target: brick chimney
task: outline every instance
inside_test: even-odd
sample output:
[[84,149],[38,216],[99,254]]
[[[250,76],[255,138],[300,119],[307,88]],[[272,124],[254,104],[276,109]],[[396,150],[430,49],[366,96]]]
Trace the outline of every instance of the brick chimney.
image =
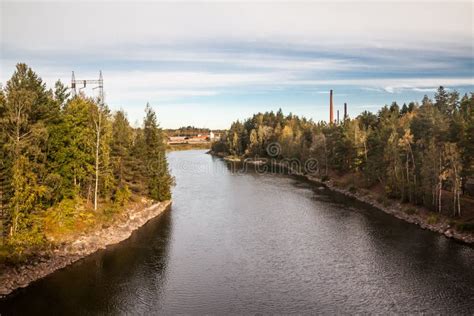
[[343,119],[346,120],[348,118],[347,111],[347,103],[344,103],[344,115]]
[[331,88],[330,93],[330,117],[329,122],[331,125],[334,121],[333,104],[333,91]]

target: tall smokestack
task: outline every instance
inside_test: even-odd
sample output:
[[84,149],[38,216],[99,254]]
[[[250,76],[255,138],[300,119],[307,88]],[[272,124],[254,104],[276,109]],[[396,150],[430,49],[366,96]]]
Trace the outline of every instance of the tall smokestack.
[[348,118],[347,113],[347,103],[344,103],[344,120],[346,120]]
[[337,124],[339,124],[340,120],[339,122],[339,110],[337,110],[337,122],[336,120]]
[[333,110],[333,91],[331,88],[330,93],[330,118],[329,122],[331,125],[334,121]]

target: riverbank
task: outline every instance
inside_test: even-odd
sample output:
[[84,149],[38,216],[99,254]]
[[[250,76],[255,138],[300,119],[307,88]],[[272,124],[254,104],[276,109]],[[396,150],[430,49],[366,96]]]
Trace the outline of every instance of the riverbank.
[[5,266],[0,273],[0,297],[8,295],[15,290],[26,286],[32,282],[42,278],[55,271],[63,268],[93,253],[110,245],[116,244],[129,238],[133,232],[145,224],[150,220],[158,216],[168,209],[172,201],[164,201],[142,208],[133,208],[129,209],[115,221],[109,225],[100,227],[96,230],[83,235],[72,241],[67,242],[57,246],[54,250],[42,252],[24,264],[17,266]]
[[[352,186],[346,187],[339,182],[337,178],[324,179],[310,174],[304,174],[298,171],[292,170],[290,167],[279,162],[273,161],[272,164],[280,170],[284,169],[289,170],[289,173],[303,178],[310,182],[359,201],[367,204],[399,219],[445,236],[467,244],[474,244],[474,233],[459,231],[456,227],[454,220],[452,218],[430,211],[423,207],[407,203],[401,203],[398,201],[389,199],[383,195],[371,190],[356,187]],[[208,154],[222,158],[227,161],[237,161],[256,166],[262,166],[262,160],[238,160],[234,157],[228,158],[228,156],[222,153],[215,153],[209,150]],[[263,168],[259,167],[260,171]]]
[[208,142],[204,142],[202,143],[193,143],[173,144],[168,144],[165,151],[169,152],[178,151],[191,150],[210,149],[212,143]]
[[474,244],[474,234],[467,232],[462,232],[457,230],[451,218],[432,212],[427,211],[425,208],[411,204],[390,200],[374,193],[369,192],[369,190],[357,188],[353,188],[349,189],[338,187],[337,182],[331,179],[323,182],[321,178],[309,175],[304,175],[305,178],[311,182],[321,185],[331,190],[360,201],[406,222],[417,225],[423,229],[427,229],[431,231],[439,233],[445,236],[467,244]]

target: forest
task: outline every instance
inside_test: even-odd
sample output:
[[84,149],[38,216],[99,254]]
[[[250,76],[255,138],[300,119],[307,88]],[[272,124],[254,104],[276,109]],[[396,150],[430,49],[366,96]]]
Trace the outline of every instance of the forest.
[[159,201],[169,200],[171,196],[170,187],[174,181],[169,172],[165,152],[164,136],[153,110],[147,103],[143,125],[139,128],[132,128],[123,110],[113,112],[99,99],[79,95],[71,98],[65,85],[57,80],[53,89],[48,89],[42,79],[27,65],[20,63],[9,80],[0,89],[0,226],[1,232],[0,259],[30,253],[48,246],[52,238],[58,235],[83,230],[103,222],[121,212],[130,203],[144,199]]
[[[318,162],[317,174],[324,180],[334,177],[350,176],[353,188],[380,189],[385,198],[426,207],[431,211],[455,218],[474,220],[472,181],[474,174],[474,94],[460,96],[458,92],[439,87],[432,100],[426,95],[420,103],[414,102],[400,106],[395,102],[384,106],[376,113],[365,111],[354,118],[345,117],[339,122],[330,123],[313,121],[290,114],[285,116],[280,109],[277,113],[271,112],[256,114],[242,122],[235,121],[222,139],[212,145],[212,152],[239,157],[269,157],[266,147],[277,142],[279,149],[277,159],[296,159],[302,162],[312,159]],[[468,224],[466,228],[474,225]]]

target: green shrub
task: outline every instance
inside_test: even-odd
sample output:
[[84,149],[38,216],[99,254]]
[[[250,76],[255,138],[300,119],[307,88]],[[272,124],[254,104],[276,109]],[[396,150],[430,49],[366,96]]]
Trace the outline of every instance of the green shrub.
[[120,206],[124,206],[130,199],[131,195],[131,192],[127,185],[125,185],[121,187],[116,191],[114,199],[114,203],[120,205]]
[[31,254],[38,250],[42,249],[48,244],[42,229],[42,218],[35,214],[31,214],[29,218],[23,218],[16,233],[9,237],[1,248],[0,253],[1,261],[14,264],[26,261]]
[[428,224],[434,224],[438,222],[439,220],[439,218],[437,214],[430,214],[427,219]]
[[460,231],[467,232],[474,232],[474,223],[470,222],[472,223],[460,223],[456,225],[456,229]]
[[328,181],[330,179],[328,175],[325,175],[321,177],[321,181],[324,182]]
[[45,211],[43,218],[44,231],[47,236],[55,240],[60,240],[64,237],[74,232],[80,232],[92,226],[97,221],[96,214],[90,207],[88,207],[85,200],[78,197],[64,199],[58,204]]
[[411,215],[418,213],[416,212],[418,211],[414,208],[408,208],[404,210],[406,214]]
[[348,189],[349,192],[354,194],[355,193],[357,192],[357,188],[353,185],[351,185]]
[[44,217],[44,222],[46,230],[50,228],[58,228],[68,230],[73,228],[77,216],[80,212],[80,206],[83,204],[80,198],[65,198],[58,204],[50,208],[45,212]]
[[0,264],[15,265],[26,262],[27,258],[23,251],[19,251],[19,249],[14,246],[10,244],[5,244],[0,247]]

